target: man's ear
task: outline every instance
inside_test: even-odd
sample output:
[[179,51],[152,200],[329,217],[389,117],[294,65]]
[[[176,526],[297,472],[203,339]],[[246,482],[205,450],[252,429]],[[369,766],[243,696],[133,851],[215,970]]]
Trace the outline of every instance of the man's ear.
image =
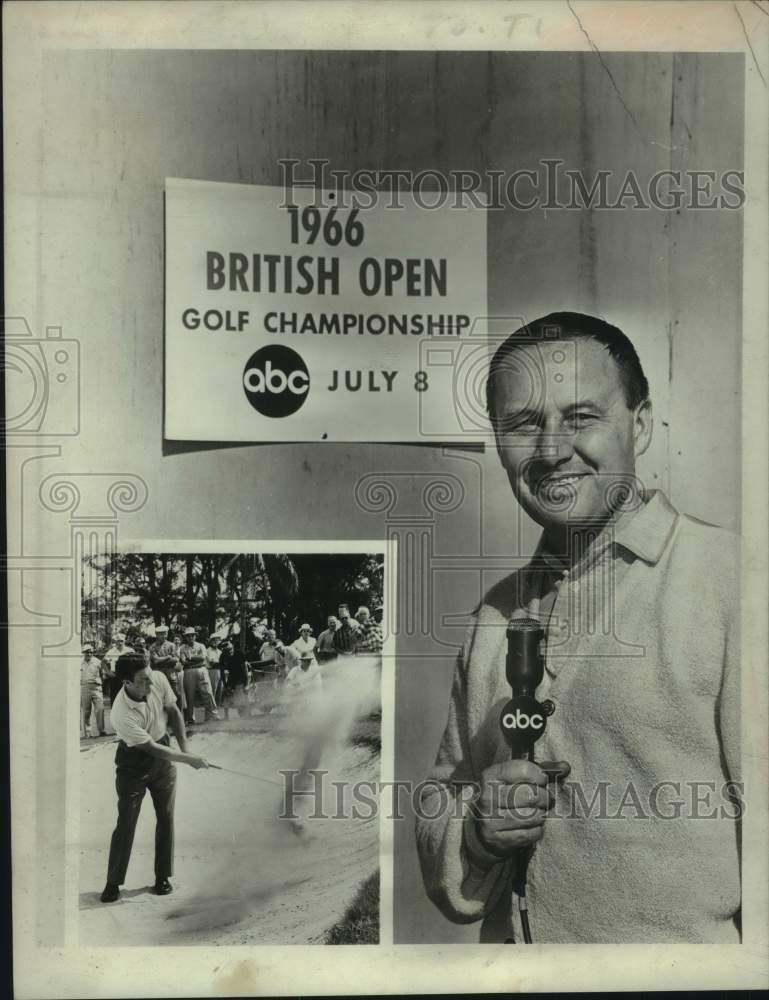
[[636,459],[646,452],[651,442],[653,430],[653,413],[651,400],[648,398],[637,406],[634,413],[634,453]]

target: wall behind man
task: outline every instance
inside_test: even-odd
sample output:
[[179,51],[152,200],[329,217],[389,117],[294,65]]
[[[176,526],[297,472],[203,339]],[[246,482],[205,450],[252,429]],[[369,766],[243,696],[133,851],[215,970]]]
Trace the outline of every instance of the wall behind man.
[[[723,55],[508,53],[69,51],[47,55],[37,161],[24,181],[30,220],[29,259],[36,262],[27,286],[19,289],[18,308],[38,331],[53,324],[81,342],[82,432],[66,446],[67,470],[129,472],[146,480],[150,500],[121,525],[124,536],[162,538],[377,538],[390,533],[400,541],[399,612],[410,634],[398,636],[396,771],[400,778],[420,778],[432,761],[445,717],[454,650],[480,593],[532,550],[537,532],[515,507],[494,453],[360,444],[296,444],[196,449],[163,443],[163,189],[166,176],[244,183],[280,184],[279,158],[327,157],[335,169],[529,170],[548,155],[589,173],[607,169],[620,178],[632,166],[642,179],[661,169],[727,170],[741,167],[742,56]],[[655,438],[639,472],[649,485],[663,487],[677,506],[705,519],[738,528],[740,500],[739,351],[741,216],[729,211],[506,211],[488,213],[489,315],[532,318],[557,308],[594,312],[621,326],[634,341],[649,376],[656,407]],[[409,820],[396,828],[396,937],[403,941],[473,940],[478,928],[454,928],[423,898]],[[395,488],[393,505],[377,503],[374,490],[379,480]],[[63,471],[60,458],[41,458],[45,471]],[[40,512],[33,505],[24,513],[31,531]],[[53,680],[40,697],[56,697]]]

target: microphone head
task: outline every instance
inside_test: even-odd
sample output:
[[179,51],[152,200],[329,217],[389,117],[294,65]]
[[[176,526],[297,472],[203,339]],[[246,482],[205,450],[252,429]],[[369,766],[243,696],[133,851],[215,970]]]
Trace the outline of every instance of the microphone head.
[[536,688],[542,680],[544,669],[544,663],[540,647],[545,635],[545,629],[539,621],[529,618],[509,620],[506,633],[507,639],[506,676],[514,695],[533,695]]
[[508,622],[507,628],[508,632],[513,631],[520,631],[524,632],[533,631],[540,631],[544,636],[544,627],[540,621],[532,618],[511,618]]

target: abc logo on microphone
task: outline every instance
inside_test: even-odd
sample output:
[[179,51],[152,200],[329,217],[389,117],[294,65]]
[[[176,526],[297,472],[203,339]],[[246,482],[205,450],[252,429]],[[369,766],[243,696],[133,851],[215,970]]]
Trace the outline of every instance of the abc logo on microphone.
[[503,715],[502,723],[505,729],[510,730],[523,730],[530,729],[534,731],[542,729],[544,722],[544,718],[542,714],[538,713],[529,714],[521,711],[520,706],[513,711],[509,711]]
[[244,368],[242,381],[245,394],[250,404],[262,415],[273,418],[286,417],[298,411],[305,401],[309,392],[310,384],[309,372],[303,358],[291,348],[280,345],[268,345],[254,352]]
[[506,703],[501,713],[499,722],[504,737],[509,744],[519,746],[533,743],[543,734],[546,724],[547,711],[544,705],[540,704],[534,697],[521,696],[512,699]]

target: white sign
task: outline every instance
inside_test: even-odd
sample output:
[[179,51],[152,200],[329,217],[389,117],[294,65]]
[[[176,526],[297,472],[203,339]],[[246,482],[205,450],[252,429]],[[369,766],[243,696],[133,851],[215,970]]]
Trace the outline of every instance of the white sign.
[[402,207],[391,207],[387,193],[374,208],[333,207],[334,193],[172,179],[166,180],[166,296],[165,437],[172,440],[227,441],[340,441],[441,442],[483,440],[488,435],[479,388],[489,353],[486,316],[486,209],[463,207],[422,208],[406,193],[396,195]]

